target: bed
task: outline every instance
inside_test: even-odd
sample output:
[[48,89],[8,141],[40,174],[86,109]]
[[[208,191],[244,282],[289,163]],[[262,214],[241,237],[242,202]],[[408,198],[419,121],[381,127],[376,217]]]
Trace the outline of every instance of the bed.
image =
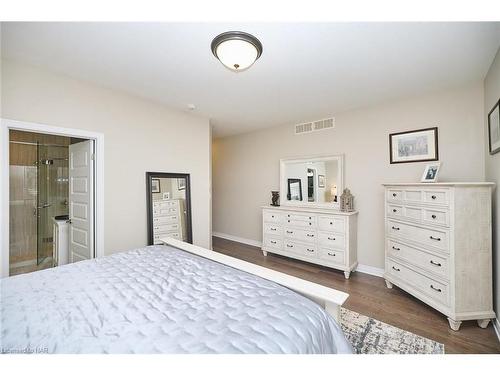
[[1,279],[1,350],[5,353],[33,352],[40,353],[352,353],[352,348],[346,340],[336,319],[340,305],[348,296],[344,293],[178,241],[167,239],[164,245],[156,245],[28,274]]

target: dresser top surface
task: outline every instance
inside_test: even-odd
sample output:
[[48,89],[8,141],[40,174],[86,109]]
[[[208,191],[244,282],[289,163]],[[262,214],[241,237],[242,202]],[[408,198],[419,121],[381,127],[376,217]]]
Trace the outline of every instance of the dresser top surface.
[[336,209],[320,208],[309,207],[295,206],[289,206],[285,205],[279,206],[265,205],[267,206],[262,206],[262,209],[270,209],[284,211],[309,212],[334,215],[341,215],[348,216],[357,215],[359,211],[345,212]]
[[458,186],[476,186],[480,187],[489,186],[495,186],[495,183],[491,182],[445,182],[429,183],[415,182],[413,183],[382,183],[383,186],[408,186],[431,187],[435,187]]

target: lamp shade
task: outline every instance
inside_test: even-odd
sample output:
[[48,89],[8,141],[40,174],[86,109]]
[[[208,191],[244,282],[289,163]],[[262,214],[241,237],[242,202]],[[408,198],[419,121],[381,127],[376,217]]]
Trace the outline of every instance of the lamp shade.
[[220,34],[212,41],[211,48],[214,55],[223,65],[233,71],[242,71],[247,69],[254,64],[257,59],[262,55],[262,45],[259,40],[250,34],[239,31],[231,31]]

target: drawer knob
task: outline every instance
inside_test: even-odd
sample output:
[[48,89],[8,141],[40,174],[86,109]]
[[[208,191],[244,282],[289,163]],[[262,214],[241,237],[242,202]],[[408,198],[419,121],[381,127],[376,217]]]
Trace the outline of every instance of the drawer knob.
[[270,228],[271,231],[276,231],[278,229],[274,228]]
[[432,216],[431,214],[432,219],[436,219],[436,215],[434,213]]
[[272,219],[273,218],[276,216],[272,215]]
[[289,231],[287,230],[288,235],[289,234],[293,234],[293,231]]
[[430,264],[432,264],[436,266],[441,267],[441,263],[435,262],[432,260],[430,260]]
[[308,237],[314,237],[314,234],[307,234]]
[[290,223],[290,220],[288,220],[288,223]]
[[333,225],[333,222],[328,223],[331,225]]
[[431,197],[434,201],[437,197],[435,195],[432,195]]
[[292,248],[293,248],[293,245],[287,244],[287,247]]
[[398,251],[402,250],[401,249],[397,247],[393,246],[392,245],[392,249]]
[[269,241],[273,244],[276,244],[276,241],[271,241],[273,240]]
[[400,228],[392,226],[393,231],[394,230],[398,230],[399,232]]
[[289,217],[290,217],[290,214],[286,215]]
[[396,211],[397,213],[397,209],[396,209],[391,210],[395,213]]
[[314,250],[312,249],[307,249],[308,252],[314,252]]
[[400,270],[400,269],[393,266],[392,265],[392,269],[399,272]]
[[395,193],[393,193],[392,196],[395,197],[398,195]]
[[309,225],[312,225],[311,221],[310,223],[309,221]]
[[336,238],[334,237],[328,237],[328,240],[336,240]]
[[312,218],[313,217],[309,217],[310,221]]
[[442,289],[434,287],[431,283],[430,288],[438,292],[442,292]]
[[437,237],[433,237],[432,234],[429,238],[436,241],[441,241],[441,238]]
[[328,252],[328,255],[331,256],[337,256],[335,255],[337,254],[333,253]]

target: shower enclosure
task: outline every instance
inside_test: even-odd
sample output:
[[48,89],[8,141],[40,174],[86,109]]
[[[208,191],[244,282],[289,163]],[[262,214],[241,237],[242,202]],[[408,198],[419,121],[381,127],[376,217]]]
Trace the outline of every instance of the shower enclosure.
[[[68,214],[68,151],[69,139],[59,139],[53,143],[48,143],[46,138],[50,137],[53,142],[55,137],[41,134],[31,135],[32,140],[36,135],[39,139],[32,141],[22,141],[10,140],[10,192],[9,201],[10,205],[9,232],[10,275],[32,271],[53,266],[52,252],[53,248],[53,217]],[[26,134],[33,133],[25,133],[13,138],[18,139],[27,138]]]

